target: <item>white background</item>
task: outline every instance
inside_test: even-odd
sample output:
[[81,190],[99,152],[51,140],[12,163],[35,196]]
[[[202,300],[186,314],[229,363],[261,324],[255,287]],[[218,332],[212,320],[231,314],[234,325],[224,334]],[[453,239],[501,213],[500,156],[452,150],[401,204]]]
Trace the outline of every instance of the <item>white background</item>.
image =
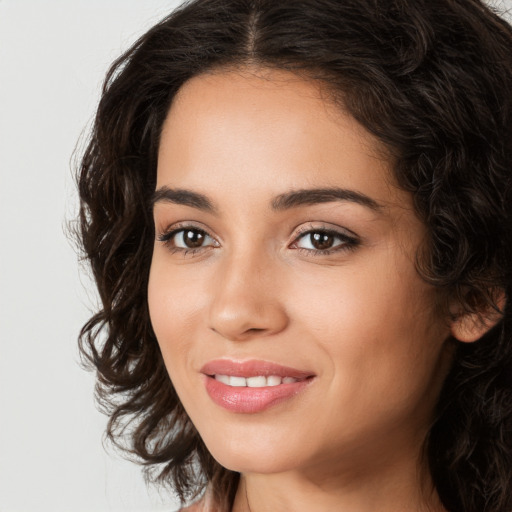
[[[106,420],[95,408],[93,400],[93,376],[80,369],[76,340],[79,329],[88,317],[95,303],[95,293],[85,273],[79,275],[76,254],[64,234],[66,219],[71,219],[76,211],[76,196],[72,175],[72,154],[77,141],[90,122],[98,99],[100,84],[109,64],[141,34],[178,4],[179,0],[0,0],[0,512],[34,512],[171,511],[177,508],[171,497],[146,489],[138,467],[102,449],[102,435]],[[512,9],[512,0],[507,0],[502,5]]]
[[90,123],[98,100],[100,86],[108,65],[141,34],[175,7],[180,0],[0,0],[0,512],[79,512],[176,510],[173,498],[160,499],[157,492],[147,492],[138,466],[106,453],[102,446],[102,435],[107,419],[96,410],[93,400],[94,377],[80,368],[76,341],[78,332],[95,303],[95,294],[85,274],[80,276],[74,249],[64,235],[65,223],[76,211],[76,197],[72,174],[72,153],[81,134]]

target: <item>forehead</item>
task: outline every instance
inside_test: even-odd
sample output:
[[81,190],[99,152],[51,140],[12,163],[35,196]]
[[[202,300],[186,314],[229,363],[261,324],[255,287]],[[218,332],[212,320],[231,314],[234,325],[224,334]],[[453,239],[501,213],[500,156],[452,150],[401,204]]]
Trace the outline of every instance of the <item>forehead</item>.
[[341,186],[361,191],[383,204],[399,201],[403,206],[409,195],[397,189],[391,169],[391,163],[381,143],[335,103],[325,87],[318,81],[302,78],[290,72],[273,70],[245,71],[228,71],[215,72],[194,77],[184,84],[174,99],[163,127],[159,152],[157,186],[177,186],[210,191],[235,182],[254,193],[266,185],[269,193],[276,195],[290,188],[332,187]]

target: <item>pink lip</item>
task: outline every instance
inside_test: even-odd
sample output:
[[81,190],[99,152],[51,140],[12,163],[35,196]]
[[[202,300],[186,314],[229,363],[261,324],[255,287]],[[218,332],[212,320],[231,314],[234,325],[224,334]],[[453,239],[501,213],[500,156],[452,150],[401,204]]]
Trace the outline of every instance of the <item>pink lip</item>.
[[[253,360],[240,362],[222,359],[209,362],[201,368],[201,372],[204,376],[206,390],[213,402],[229,411],[239,413],[255,413],[260,412],[291,398],[306,388],[312,381],[315,375],[311,372],[291,368],[264,361]],[[291,377],[299,380],[294,383],[257,388],[243,387],[232,387],[215,380],[214,375],[226,375],[242,377],[265,376]]]
[[265,361],[252,360],[244,361],[236,361],[225,359],[220,359],[209,362],[202,367],[200,371],[204,374],[209,376],[216,375],[228,375],[241,377],[266,376],[293,377],[291,378],[302,379],[313,376],[313,372],[296,369]]

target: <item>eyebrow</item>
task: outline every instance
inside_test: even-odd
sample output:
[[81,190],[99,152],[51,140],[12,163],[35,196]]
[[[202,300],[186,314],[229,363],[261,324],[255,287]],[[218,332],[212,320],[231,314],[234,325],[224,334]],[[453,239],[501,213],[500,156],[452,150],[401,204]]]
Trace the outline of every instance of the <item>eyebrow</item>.
[[151,199],[151,205],[153,208],[155,204],[159,202],[166,202],[188,206],[211,213],[215,213],[216,209],[211,202],[205,195],[183,189],[171,189],[167,186],[163,186],[155,191]]
[[353,190],[334,187],[331,188],[305,189],[285,193],[278,196],[272,201],[272,209],[279,211],[285,210],[305,205],[310,205],[338,201],[347,201],[356,203],[376,211],[381,211],[383,207],[378,202],[366,195]]
[[[303,189],[284,193],[279,195],[272,200],[271,206],[274,211],[282,211],[306,205],[311,205],[339,201],[345,201],[357,203],[374,211],[381,211],[383,207],[378,202],[366,195],[353,190],[333,187],[331,188]],[[211,213],[216,213],[217,209],[206,195],[183,189],[172,189],[166,186],[163,186],[155,191],[150,202],[152,207],[159,202],[168,202],[191,207]]]

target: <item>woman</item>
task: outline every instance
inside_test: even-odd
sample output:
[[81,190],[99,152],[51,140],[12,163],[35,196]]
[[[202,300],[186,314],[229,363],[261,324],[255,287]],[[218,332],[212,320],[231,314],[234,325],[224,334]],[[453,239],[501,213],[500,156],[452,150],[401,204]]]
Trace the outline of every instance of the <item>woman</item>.
[[153,28],[113,65],[107,76],[92,135],[80,168],[81,238],[101,295],[102,309],[83,327],[80,346],[98,373],[98,397],[109,411],[108,437],[141,460],[154,478],[170,484],[183,502],[200,498],[189,510],[250,511],[391,511],[510,512],[512,508],[512,338],[510,309],[512,228],[511,174],[512,152],[512,29],[478,0],[196,0],[183,6]]

